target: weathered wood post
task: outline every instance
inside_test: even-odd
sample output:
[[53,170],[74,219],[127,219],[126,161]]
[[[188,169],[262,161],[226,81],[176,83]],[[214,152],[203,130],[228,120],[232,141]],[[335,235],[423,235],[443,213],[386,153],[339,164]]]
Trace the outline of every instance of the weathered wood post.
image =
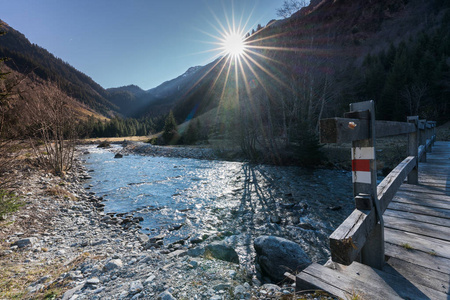
[[433,129],[433,121],[427,121],[426,125],[427,129],[427,140],[431,141],[429,142],[431,143],[427,144],[427,152],[432,152],[432,147]]
[[432,145],[433,147],[436,139],[436,121],[432,121]]
[[407,117],[407,122],[410,123],[414,124],[416,128],[416,131],[408,134],[408,143],[407,156],[415,156],[416,158],[416,164],[414,168],[408,175],[408,181],[406,181],[410,184],[418,184],[418,147],[419,129],[418,124],[419,120],[418,116],[411,116]]
[[368,128],[362,128],[368,131],[368,139],[352,140],[352,170],[353,192],[355,203],[358,209],[364,209],[364,206],[368,207],[375,206],[378,221],[376,226],[368,237],[361,251],[361,262],[366,265],[379,269],[383,268],[384,262],[384,226],[382,216],[377,197],[377,176],[375,150],[375,115],[374,100],[349,104],[351,112],[347,113],[345,117],[348,117],[368,120]]
[[423,145],[424,149],[424,151],[420,159],[420,162],[426,162],[427,158],[426,153],[426,120],[424,119],[420,120],[419,121],[419,141],[419,145]]

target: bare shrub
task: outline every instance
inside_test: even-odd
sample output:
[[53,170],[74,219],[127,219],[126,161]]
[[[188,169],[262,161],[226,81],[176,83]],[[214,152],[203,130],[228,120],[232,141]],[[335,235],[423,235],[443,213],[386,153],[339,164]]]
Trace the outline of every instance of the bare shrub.
[[30,138],[31,144],[39,161],[42,165],[50,168],[56,175],[62,175],[72,167],[76,140],[76,120],[73,109],[71,105],[71,99],[57,88],[49,86],[37,92],[37,95],[30,97],[26,104],[27,115],[30,120],[30,129],[32,134],[32,138]]

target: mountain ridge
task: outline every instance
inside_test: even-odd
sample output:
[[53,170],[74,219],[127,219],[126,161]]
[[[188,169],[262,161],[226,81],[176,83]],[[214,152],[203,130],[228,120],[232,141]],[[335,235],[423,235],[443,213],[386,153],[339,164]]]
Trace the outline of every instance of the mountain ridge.
[[[310,4],[286,19],[268,23],[268,25],[249,37],[249,41],[260,48],[253,51],[279,63],[271,65],[260,56],[253,58],[262,68],[256,68],[256,73],[245,66],[246,72],[250,75],[248,79],[258,83],[258,78],[270,77],[263,68],[274,70],[280,77],[279,82],[287,82],[295,80],[291,77],[303,76],[307,73],[327,72],[332,77],[356,62],[355,69],[362,66],[365,54],[385,51],[391,43],[396,44],[417,32],[425,26],[420,14],[425,14],[431,21],[434,17],[431,7],[445,7],[445,2],[436,0],[425,3],[415,0],[350,1],[346,0],[313,0]],[[220,58],[204,66],[193,66],[177,77],[148,90],[144,90],[135,85],[130,85],[105,89],[87,76],[39,46],[30,43],[24,35],[7,26],[8,34],[0,38],[0,56],[13,58],[7,65],[23,73],[32,71],[42,79],[53,81],[70,96],[107,116],[118,115],[126,117],[154,117],[165,115],[172,109],[178,121],[184,120],[194,110],[198,114],[220,104],[225,80],[221,71],[224,61]],[[287,51],[275,51],[270,48],[287,48]],[[342,88],[336,86],[336,93],[342,93]],[[262,88],[260,81],[257,90]],[[287,89],[281,85],[278,89]],[[329,109],[323,113],[332,113]],[[231,74],[230,79],[235,75]]]

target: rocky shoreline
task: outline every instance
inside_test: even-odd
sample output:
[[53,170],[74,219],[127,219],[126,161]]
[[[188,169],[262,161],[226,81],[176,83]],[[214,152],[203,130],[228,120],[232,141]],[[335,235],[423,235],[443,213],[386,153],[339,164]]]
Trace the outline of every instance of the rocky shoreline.
[[207,160],[218,160],[237,161],[239,162],[246,161],[239,149],[233,148],[224,148],[216,146],[205,145],[187,146],[167,146],[153,145],[146,142],[123,139],[122,141],[115,141],[111,142],[99,140],[86,142],[82,145],[98,145],[105,144],[107,149],[111,145],[119,145],[123,147],[115,153],[123,155],[133,154],[147,156],[159,157],[163,156],[166,157],[187,158]]
[[[233,249],[224,249],[219,237],[216,242],[198,247],[193,241],[163,246],[158,238],[150,238],[140,232],[139,218],[127,215],[104,214],[102,198],[83,188],[83,181],[90,178],[88,170],[78,160],[73,170],[67,173],[64,179],[48,174],[41,174],[38,170],[27,167],[19,168],[16,185],[19,194],[27,204],[0,226],[0,261],[3,272],[3,287],[8,287],[9,292],[1,294],[0,298],[9,299],[9,295],[19,294],[24,299],[48,298],[75,299],[276,299],[293,295],[294,288],[291,282],[285,281],[283,285],[262,284],[251,270],[238,264],[236,260],[224,257]],[[205,154],[205,150],[193,152]]]

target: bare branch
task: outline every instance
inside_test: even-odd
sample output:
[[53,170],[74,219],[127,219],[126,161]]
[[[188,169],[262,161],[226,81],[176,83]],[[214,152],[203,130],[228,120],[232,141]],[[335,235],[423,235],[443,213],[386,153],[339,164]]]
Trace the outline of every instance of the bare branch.
[[293,14],[302,8],[308,5],[306,0],[285,0],[282,7],[278,9],[277,10],[277,16],[284,18],[288,18]]

